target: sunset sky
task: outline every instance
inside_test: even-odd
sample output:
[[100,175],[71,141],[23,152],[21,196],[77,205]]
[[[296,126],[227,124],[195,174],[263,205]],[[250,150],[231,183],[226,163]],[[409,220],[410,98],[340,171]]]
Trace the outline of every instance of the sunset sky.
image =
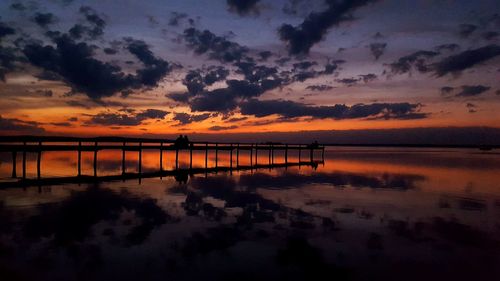
[[185,0],[111,1],[47,0],[20,1],[1,0],[0,8],[0,134],[116,135],[265,132],[280,131],[371,129],[429,127],[500,127],[500,6],[497,0],[423,0],[417,1],[385,0]]

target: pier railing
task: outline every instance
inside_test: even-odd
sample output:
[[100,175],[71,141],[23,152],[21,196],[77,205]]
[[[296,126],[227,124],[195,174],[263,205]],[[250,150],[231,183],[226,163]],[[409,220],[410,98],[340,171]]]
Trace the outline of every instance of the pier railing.
[[[41,169],[42,153],[52,151],[76,151],[77,163],[76,177],[82,177],[82,152],[93,152],[93,176],[97,178],[98,152],[104,150],[122,150],[122,176],[127,175],[125,166],[126,152],[135,151],[139,153],[138,162],[138,177],[142,176],[142,151],[147,150],[159,150],[159,174],[166,172],[163,168],[163,154],[169,151],[175,152],[175,170],[179,170],[179,154],[183,152],[189,153],[189,170],[199,172],[201,168],[193,169],[193,151],[205,151],[203,171],[212,171],[240,169],[254,169],[266,167],[286,167],[296,165],[315,165],[319,162],[324,162],[324,155],[325,147],[318,144],[288,144],[267,142],[263,143],[195,142],[180,144],[173,140],[150,139],[144,138],[103,137],[93,138],[61,137],[40,137],[27,136],[11,137],[0,137],[0,152],[12,152],[12,178],[18,178],[17,169],[17,160],[18,154],[22,154],[22,181],[27,181],[26,172],[26,153],[37,153],[37,175],[36,180],[41,181]],[[229,167],[218,167],[219,152],[229,153]],[[247,151],[250,165],[240,166],[241,151]],[[275,151],[284,151],[284,163],[275,163]],[[267,165],[258,164],[258,160],[263,151],[267,154],[268,161]],[[289,151],[296,151],[298,155],[298,162],[289,162]],[[215,167],[208,167],[208,158],[209,152],[214,152]],[[316,151],[321,151],[321,159],[316,161],[315,156]]]

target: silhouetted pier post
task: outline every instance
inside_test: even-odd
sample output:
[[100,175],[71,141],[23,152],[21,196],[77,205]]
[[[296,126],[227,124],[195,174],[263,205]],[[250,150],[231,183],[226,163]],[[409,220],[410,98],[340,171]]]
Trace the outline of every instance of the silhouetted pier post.
[[268,160],[270,166],[271,164],[271,159],[272,147],[269,147],[268,156]]
[[237,145],[236,152],[236,167],[239,167],[239,144],[240,146],[239,142]]
[[13,151],[12,154],[12,178],[16,178],[17,176],[16,165],[17,155],[17,151]]
[[314,150],[313,146],[311,146],[310,149],[310,162],[312,163],[313,162]]
[[289,163],[288,162],[288,144],[286,144],[285,147],[285,164]]
[[209,168],[208,167],[208,143],[206,143],[205,146],[205,169]]
[[274,145],[272,144],[271,144],[271,164],[274,164],[274,151],[275,153],[274,149]]
[[178,166],[180,165],[178,165],[179,149],[180,148],[176,147],[175,163],[176,170],[177,168],[178,170]]
[[138,163],[139,161],[138,165],[139,163],[138,171],[140,175],[142,172],[142,142],[140,142],[139,145],[139,158]]
[[215,166],[217,169],[218,165],[218,145],[216,142],[215,147]]
[[77,170],[78,176],[81,176],[81,149],[82,143],[80,142],[78,143],[78,147],[77,164]]
[[40,179],[41,175],[41,164],[42,148],[42,142],[39,142],[39,148],[37,158],[37,179]]
[[190,156],[190,169],[192,169],[193,157],[193,143],[191,143],[189,148]]
[[160,163],[159,162],[160,166],[160,172],[164,171],[163,170],[163,142],[160,142],[160,155],[159,159],[160,157],[159,161]]
[[23,171],[21,172],[23,173],[22,178],[25,179],[26,179],[26,142],[23,143],[24,146],[23,150],[22,167]]
[[258,165],[258,144],[256,144],[255,149],[255,165]]
[[126,158],[126,152],[125,145],[126,147],[126,142],[123,142],[122,155],[122,174],[123,176],[126,172],[126,166],[125,162]]
[[233,161],[233,144],[230,144],[230,169],[232,169]]
[[252,164],[253,160],[253,144],[251,144],[250,149],[250,159],[249,157],[250,162],[250,166],[252,166],[253,162]]
[[299,144],[299,154],[298,159],[299,157],[299,164],[301,161],[301,152],[302,148],[301,150],[302,146],[302,145]]
[[94,145],[94,157],[93,161],[94,177],[98,176],[97,175],[97,156],[98,146],[98,142],[95,142]]

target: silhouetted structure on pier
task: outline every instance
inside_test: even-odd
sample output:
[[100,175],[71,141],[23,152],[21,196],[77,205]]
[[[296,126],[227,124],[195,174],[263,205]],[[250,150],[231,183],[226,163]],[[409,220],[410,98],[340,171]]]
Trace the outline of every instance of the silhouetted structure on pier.
[[[294,166],[305,165],[316,166],[324,161],[324,147],[315,142],[311,144],[251,143],[222,143],[200,142],[189,142],[186,136],[181,136],[174,141],[168,140],[111,137],[91,138],[57,137],[0,137],[0,152],[12,152],[12,177],[17,179],[17,154],[22,152],[22,181],[32,183],[33,179],[28,180],[26,176],[26,153],[37,153],[37,175],[36,180],[41,183],[62,181],[55,179],[41,180],[41,167],[42,153],[48,151],[75,151],[77,155],[77,176],[66,178],[78,182],[78,178],[89,178],[81,173],[82,152],[93,152],[93,177],[97,178],[98,152],[102,150],[122,150],[122,174],[118,176],[98,177],[102,179],[134,178],[168,175],[179,176],[179,152],[188,151],[189,155],[189,173],[213,172],[237,169],[251,169]],[[155,173],[142,174],[142,152],[146,149],[159,151],[159,171]],[[135,151],[139,153],[138,174],[127,174],[125,162],[127,151]],[[175,151],[175,171],[163,171],[163,154],[168,151]],[[193,151],[205,151],[204,168],[193,169]],[[219,151],[229,152],[229,167],[218,167]],[[240,151],[247,151],[250,165],[240,166]],[[258,164],[259,152],[268,151],[268,165]],[[275,163],[275,151],[284,151],[284,162],[280,164]],[[208,167],[208,159],[209,151],[213,151],[215,155],[215,167]],[[298,151],[298,162],[289,162],[289,151]],[[303,150],[309,153],[309,161],[302,161],[302,154]],[[314,161],[315,151],[321,151],[321,161]],[[234,151],[237,157],[233,157]],[[232,167],[235,159],[235,167]]]

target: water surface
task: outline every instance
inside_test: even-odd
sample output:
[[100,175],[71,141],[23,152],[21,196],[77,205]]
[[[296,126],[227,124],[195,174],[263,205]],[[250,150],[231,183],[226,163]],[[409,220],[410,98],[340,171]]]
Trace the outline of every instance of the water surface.
[[[7,183],[11,181],[11,154],[0,154],[0,177],[4,187],[0,192],[0,280],[334,280],[498,280],[500,273],[500,154],[462,149],[432,149],[328,148],[324,165],[224,172],[119,181],[9,188]],[[42,155],[42,178],[76,176],[76,154],[72,152],[49,152]],[[121,151],[104,151],[99,153],[98,176],[121,174]],[[144,151],[142,158],[142,172],[159,170],[158,151]],[[93,153],[83,153],[82,173],[93,175]],[[36,177],[36,155],[27,154],[27,177]],[[130,152],[127,156],[127,172],[137,172],[138,154]],[[164,169],[174,169],[174,155],[166,153],[163,160]],[[204,166],[204,153],[194,155],[194,168]],[[229,166],[229,156],[220,151],[218,166]],[[190,167],[188,154],[180,156],[181,168]],[[242,151],[239,165],[249,165],[248,154]],[[268,156],[263,152],[258,161],[265,164]],[[214,166],[214,155],[209,156],[209,166]],[[284,162],[283,155],[277,155],[275,162]],[[289,158],[290,163],[298,159],[294,152]],[[22,164],[18,158],[18,176]]]

